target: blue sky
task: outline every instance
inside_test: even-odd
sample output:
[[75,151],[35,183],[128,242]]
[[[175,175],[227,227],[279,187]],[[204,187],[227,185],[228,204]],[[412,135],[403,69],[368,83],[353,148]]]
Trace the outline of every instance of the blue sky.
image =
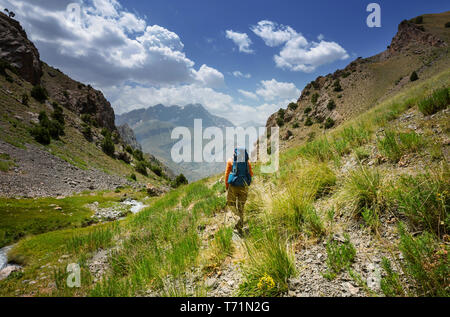
[[[448,2],[440,0],[380,1],[349,0],[343,1],[326,0],[304,1],[230,0],[224,1],[202,0],[187,1],[183,0],[145,1],[137,0],[0,0],[0,5],[16,11],[17,17],[39,49],[43,60],[81,81],[90,83],[104,92],[118,113],[159,103],[184,105],[190,103],[201,103],[213,113],[227,118],[238,124],[252,120],[263,123],[269,114],[297,99],[306,84],[320,75],[325,75],[345,66],[359,56],[368,57],[385,50],[394,35],[400,22],[424,13],[434,13],[449,10]],[[368,28],[366,6],[372,2],[380,3],[382,28]],[[74,2],[81,7],[81,25],[67,11],[67,5]]]

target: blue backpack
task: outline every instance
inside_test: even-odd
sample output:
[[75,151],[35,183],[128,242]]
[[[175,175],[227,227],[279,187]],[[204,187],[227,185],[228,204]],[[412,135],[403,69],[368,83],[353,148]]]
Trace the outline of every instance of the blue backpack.
[[233,186],[240,187],[251,186],[252,178],[249,171],[248,164],[249,160],[249,156],[246,149],[237,148],[234,152],[234,158],[233,167],[228,179],[228,183]]

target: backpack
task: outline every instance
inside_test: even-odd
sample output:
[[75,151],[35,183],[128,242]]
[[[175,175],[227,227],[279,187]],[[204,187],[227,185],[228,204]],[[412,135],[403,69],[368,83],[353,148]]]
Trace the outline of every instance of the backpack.
[[238,149],[240,148],[234,150],[234,158],[233,167],[228,179],[228,183],[233,186],[240,187],[250,186],[252,181],[248,166],[249,156],[246,149]]

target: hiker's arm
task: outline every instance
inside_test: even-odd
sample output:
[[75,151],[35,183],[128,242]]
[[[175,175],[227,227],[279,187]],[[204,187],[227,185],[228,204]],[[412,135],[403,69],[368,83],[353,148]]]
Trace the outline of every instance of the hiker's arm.
[[227,161],[227,163],[225,175],[225,181],[226,189],[228,190],[229,185],[228,182],[229,174],[231,173],[232,169],[232,163],[229,161]]
[[249,172],[252,178],[254,176],[252,168],[250,161],[248,163]]

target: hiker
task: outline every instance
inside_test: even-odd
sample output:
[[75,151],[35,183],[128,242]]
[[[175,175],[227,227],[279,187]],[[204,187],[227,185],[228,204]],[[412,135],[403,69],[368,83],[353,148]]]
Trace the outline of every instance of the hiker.
[[242,148],[235,148],[233,157],[228,160],[226,168],[225,179],[226,188],[228,192],[227,202],[227,206],[232,207],[232,211],[240,218],[235,228],[241,236],[243,234],[244,218],[244,207],[247,200],[248,193],[248,189],[251,184],[253,173],[251,165],[249,161],[249,156],[246,149]]

